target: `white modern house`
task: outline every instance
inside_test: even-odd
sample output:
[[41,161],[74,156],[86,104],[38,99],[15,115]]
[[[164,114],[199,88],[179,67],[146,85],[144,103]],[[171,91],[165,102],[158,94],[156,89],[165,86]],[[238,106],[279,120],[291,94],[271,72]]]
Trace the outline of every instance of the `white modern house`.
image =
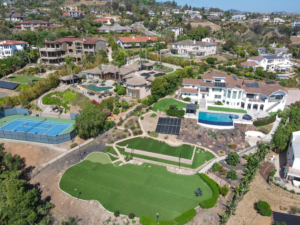
[[216,43],[206,42],[202,42],[194,40],[184,40],[182,41],[176,42],[172,44],[171,52],[176,54],[177,53],[183,55],[189,55],[193,54],[195,56],[205,56],[209,55],[216,54],[217,49],[217,45]]
[[210,12],[210,14],[208,15],[213,16],[222,16],[225,14],[222,12]]
[[13,56],[16,52],[20,51],[24,51],[25,47],[28,46],[28,42],[20,41],[9,40],[5,40],[0,42],[0,59]]
[[196,79],[184,78],[182,82],[181,95],[182,98],[190,97],[192,102],[200,103],[200,101],[205,101],[205,105],[214,105],[214,103],[219,101],[223,103],[224,107],[235,108],[241,108],[247,110],[257,110],[269,112],[276,112],[284,109],[287,95],[288,94],[286,89],[274,81],[247,81],[240,79],[235,76],[222,73],[211,73],[202,75],[202,79]]
[[274,18],[272,22],[275,23],[283,23],[286,21],[284,19],[278,18]]
[[249,58],[246,62],[241,63],[242,66],[245,67],[253,67],[255,70],[257,67],[261,67],[265,70],[272,71],[286,71],[290,69],[292,65],[289,59],[284,57],[281,55],[272,54],[270,55],[262,55],[254,57]]
[[291,24],[291,27],[295,28],[293,27],[297,26],[300,26],[300,22],[294,22]]
[[[124,48],[139,47],[141,46],[141,43],[146,42],[144,43],[148,42],[150,44],[148,45],[153,45],[153,42],[157,41],[157,37],[136,37],[132,36],[134,37],[119,37],[118,41],[117,39],[117,43],[120,47]],[[133,46],[133,43],[135,43],[135,46]]]
[[5,20],[8,21],[14,22],[23,21],[27,16],[20,13],[10,12],[11,13],[7,13],[3,14],[5,15]]
[[173,27],[169,28],[175,33],[175,38],[176,38],[181,34],[183,33],[183,28]]
[[172,12],[175,14],[179,14],[180,12],[180,10],[178,9],[172,9]]
[[150,16],[155,16],[155,12],[153,11],[149,11],[148,14]]
[[231,18],[231,20],[246,20],[246,15],[242,14],[235,14],[237,15],[233,15]]
[[290,141],[286,155],[287,161],[286,165],[282,168],[284,168],[284,178],[288,180],[291,180],[294,186],[299,187],[300,187],[300,131],[297,131],[292,133]]
[[74,17],[78,17],[86,15],[85,14],[85,12],[83,11],[77,10],[73,10],[68,12],[69,14],[69,16]]

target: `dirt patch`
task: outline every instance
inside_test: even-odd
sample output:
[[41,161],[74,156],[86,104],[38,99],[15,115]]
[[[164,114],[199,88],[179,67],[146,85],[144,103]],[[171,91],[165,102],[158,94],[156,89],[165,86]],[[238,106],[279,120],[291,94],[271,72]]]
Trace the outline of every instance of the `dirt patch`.
[[298,196],[291,194],[285,196],[283,192],[287,192],[276,187],[271,187],[264,182],[262,178],[257,174],[255,178],[250,185],[250,190],[243,198],[239,203],[236,211],[236,215],[232,216],[231,217],[226,225],[240,225],[267,224],[271,224],[271,217],[267,217],[259,215],[254,208],[254,204],[259,200],[265,201],[269,203],[272,210],[284,213],[288,213],[290,211],[291,207],[295,206],[299,207],[299,200]]
[[206,27],[204,26],[210,26],[212,29],[212,31],[216,31],[221,30],[221,27],[220,26],[208,21],[204,22],[192,22],[190,23],[193,29],[194,28],[200,26]]
[[292,44],[299,44],[300,42],[300,37],[293,36],[289,37],[291,38]]
[[38,167],[54,158],[59,155],[63,153],[49,148],[35,145],[20,143],[3,141],[5,149],[6,152],[15,155],[15,154],[20,155],[20,157],[25,159],[25,166],[28,167]]
[[71,144],[71,142],[67,142],[69,143],[64,145],[59,145],[59,147],[64,149],[69,150],[71,149],[70,146],[72,143],[77,143],[78,145],[82,144],[88,140],[85,140],[81,138],[78,136],[77,135]]
[[275,169],[275,168],[274,164],[273,164],[269,162],[264,162],[259,169],[259,172],[263,179],[267,182],[271,171]]

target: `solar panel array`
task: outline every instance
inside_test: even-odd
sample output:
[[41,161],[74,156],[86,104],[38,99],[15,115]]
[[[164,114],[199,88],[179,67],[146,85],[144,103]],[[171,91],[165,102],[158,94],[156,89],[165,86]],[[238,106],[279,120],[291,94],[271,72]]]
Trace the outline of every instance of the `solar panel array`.
[[244,85],[248,88],[257,88],[258,90],[259,86],[258,82],[253,82],[255,83],[247,83]]
[[225,87],[225,83],[221,82],[216,82],[214,83],[216,87]]
[[20,85],[18,84],[20,83],[15,83],[3,81],[0,81],[0,88],[3,88],[13,90]]
[[276,84],[276,82],[274,81],[267,81],[264,83],[269,84]]
[[179,135],[181,124],[181,119],[175,118],[168,118],[160,117],[157,124],[156,131],[158,133],[171,134],[175,135]]
[[239,88],[241,88],[241,86],[237,84],[235,85]]
[[272,55],[267,55],[263,57],[269,59],[284,58],[282,56]]
[[236,76],[232,76],[234,80],[238,81],[237,80],[237,77]]

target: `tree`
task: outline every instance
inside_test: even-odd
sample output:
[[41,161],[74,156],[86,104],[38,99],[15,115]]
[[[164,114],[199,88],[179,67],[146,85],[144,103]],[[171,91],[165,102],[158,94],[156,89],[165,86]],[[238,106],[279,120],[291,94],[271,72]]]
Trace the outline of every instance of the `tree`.
[[257,208],[259,213],[264,216],[271,216],[272,214],[272,209],[271,211],[270,206],[267,202],[259,200],[257,203]]
[[82,62],[83,66],[87,66],[86,65],[94,63],[96,59],[96,57],[90,53],[89,54],[85,54],[83,59]]
[[31,64],[31,60],[34,59],[35,59],[35,55],[33,51],[29,51],[31,52],[26,53],[26,58],[28,59],[29,63],[30,64]]
[[79,116],[76,116],[75,121],[74,129],[80,138],[86,139],[95,136],[99,132],[101,128],[103,128],[106,118],[106,117],[101,107],[96,106],[90,103],[87,103],[83,108]]
[[110,21],[111,24],[113,25],[115,21],[113,21],[115,20],[111,18]]
[[226,160],[227,164],[234,166],[236,166],[240,161],[240,155],[239,157],[238,153],[234,152],[232,152],[227,156]]
[[167,81],[162,77],[156,77],[152,83],[151,84],[151,89],[152,95],[157,95],[161,97],[164,97],[166,92],[165,92],[168,85]]
[[112,4],[112,6],[113,10],[117,10],[119,6],[119,3],[117,1],[113,1]]
[[127,2],[125,6],[127,11],[131,11],[132,9],[132,5],[129,1],[128,4]]
[[132,48],[135,48],[136,44],[136,43],[137,42],[133,41],[131,42]]
[[217,58],[210,57],[206,59],[206,61],[207,63],[212,65],[213,63],[214,65],[217,60]]
[[[70,82],[72,80],[74,86],[73,73],[73,72],[71,68],[70,67],[71,62],[75,59],[69,56],[68,56],[64,58],[64,60],[67,65],[67,67],[69,72]],[[72,73],[72,77],[71,75]]]
[[223,45],[223,49],[229,51],[231,51],[236,45],[237,47],[237,42],[231,39],[229,40],[224,44]]
[[122,67],[120,66],[125,65],[125,53],[121,51],[119,51],[114,60],[114,65],[119,66],[117,67]]
[[80,220],[81,222],[81,219],[70,217],[69,217],[67,221],[63,221],[62,220],[61,225],[76,225]]
[[236,171],[231,169],[228,173],[227,175],[227,179],[228,178],[232,180],[237,180],[237,175]]
[[226,183],[225,185],[219,188],[219,191],[221,195],[226,196],[227,195],[229,191],[229,188]]
[[124,87],[119,87],[117,93],[119,95],[125,95],[126,93],[126,88]]

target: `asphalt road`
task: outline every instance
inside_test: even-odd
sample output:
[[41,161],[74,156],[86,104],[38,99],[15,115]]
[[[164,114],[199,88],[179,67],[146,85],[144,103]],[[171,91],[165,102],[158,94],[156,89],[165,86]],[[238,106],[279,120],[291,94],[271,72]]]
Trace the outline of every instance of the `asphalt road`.
[[139,30],[138,31],[142,32],[147,36],[159,36],[153,32],[150,31],[146,28],[144,26],[142,21],[138,22],[136,22],[131,25],[132,28],[135,27]]

